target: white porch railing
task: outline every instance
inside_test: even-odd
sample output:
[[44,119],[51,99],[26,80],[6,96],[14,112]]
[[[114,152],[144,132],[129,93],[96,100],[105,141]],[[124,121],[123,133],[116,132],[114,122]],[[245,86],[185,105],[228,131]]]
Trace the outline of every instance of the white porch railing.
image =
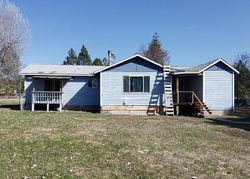
[[32,111],[36,110],[35,109],[35,104],[47,104],[47,111],[49,111],[49,104],[59,104],[60,106],[59,110],[61,111],[62,109],[62,96],[63,92],[59,91],[32,91]]

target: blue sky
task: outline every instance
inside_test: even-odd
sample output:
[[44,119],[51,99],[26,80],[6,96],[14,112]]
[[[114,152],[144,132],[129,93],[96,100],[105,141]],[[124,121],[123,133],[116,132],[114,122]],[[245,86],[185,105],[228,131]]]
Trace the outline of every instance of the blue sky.
[[40,1],[22,0],[13,0],[13,3],[17,5],[29,20],[32,37],[22,57],[22,61],[25,65],[30,64],[61,64],[67,55],[68,50],[72,47],[78,52],[83,43],[88,49],[92,59],[97,57],[102,58],[107,56],[107,51],[110,49],[116,54],[117,60],[123,59],[136,53],[143,44],[147,45],[152,38],[153,33],[157,31],[164,48],[170,52],[172,65],[182,65],[186,66],[197,65],[216,58],[223,58],[232,63],[235,56],[240,52],[250,51],[250,0],[213,0],[205,1],[197,0],[128,0],[124,1],[110,0],[103,1],[99,0],[44,0]]

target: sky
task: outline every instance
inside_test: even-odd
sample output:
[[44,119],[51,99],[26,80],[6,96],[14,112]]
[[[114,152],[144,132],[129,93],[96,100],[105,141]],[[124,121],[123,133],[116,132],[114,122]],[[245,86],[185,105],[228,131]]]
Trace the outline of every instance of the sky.
[[24,65],[33,64],[61,64],[67,55],[68,50],[72,48],[78,53],[83,44],[86,46],[92,59],[107,57],[107,51],[110,50],[114,52],[118,61],[133,55],[140,49],[143,44],[147,46],[156,31],[159,35],[163,48],[169,51],[171,58],[171,65],[186,66],[194,66],[218,58],[222,58],[232,64],[237,53],[250,52],[250,0],[211,0],[207,1],[199,0],[126,0],[122,1],[114,0],[45,0],[38,1],[32,0],[11,0],[18,7],[29,21],[29,25],[31,32],[31,38],[21,58]]

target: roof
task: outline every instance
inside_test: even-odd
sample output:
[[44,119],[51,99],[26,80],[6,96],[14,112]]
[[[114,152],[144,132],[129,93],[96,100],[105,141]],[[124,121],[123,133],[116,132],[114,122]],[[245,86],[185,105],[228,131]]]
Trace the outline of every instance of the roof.
[[121,64],[133,59],[137,57],[138,57],[153,64],[162,68],[164,67],[160,64],[145,57],[139,54],[136,54],[128,58],[121,60],[121,61],[114,64],[110,66],[108,66],[99,70],[98,70],[94,73],[98,73],[114,67]]
[[[91,76],[98,73],[109,69],[126,62],[135,58],[138,57],[153,64],[162,68],[163,66],[139,54],[136,54],[132,56],[110,66],[93,66],[71,65],[30,65],[23,69],[19,74],[22,75],[41,76],[45,76],[49,77],[53,76],[60,77],[84,76]],[[239,72],[224,60],[220,58],[220,59],[213,60],[203,64],[193,67],[178,67],[172,66],[171,68],[171,72],[176,75],[189,74],[199,74],[201,73],[212,66],[220,62],[224,63],[227,66],[234,71],[234,72],[239,73]]]
[[206,70],[212,66],[220,62],[221,62],[227,66],[235,72],[238,73],[240,72],[237,70],[229,64],[224,60],[221,58],[219,59],[213,60],[203,64],[193,67],[171,67],[171,71],[172,70],[174,74],[199,74]]
[[105,66],[91,66],[73,65],[30,65],[25,68],[18,74],[23,75],[28,75],[35,76],[33,75],[40,76],[58,76],[58,77],[62,76],[66,77],[67,76],[92,76],[94,72],[103,68],[105,68]]

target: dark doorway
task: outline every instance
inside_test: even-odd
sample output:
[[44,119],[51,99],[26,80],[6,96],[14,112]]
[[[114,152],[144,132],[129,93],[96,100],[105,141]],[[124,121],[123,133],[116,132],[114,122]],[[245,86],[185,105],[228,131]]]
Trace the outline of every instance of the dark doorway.
[[55,80],[49,79],[51,80],[44,80],[44,90],[47,91],[60,91],[61,87],[61,81],[59,80]]

